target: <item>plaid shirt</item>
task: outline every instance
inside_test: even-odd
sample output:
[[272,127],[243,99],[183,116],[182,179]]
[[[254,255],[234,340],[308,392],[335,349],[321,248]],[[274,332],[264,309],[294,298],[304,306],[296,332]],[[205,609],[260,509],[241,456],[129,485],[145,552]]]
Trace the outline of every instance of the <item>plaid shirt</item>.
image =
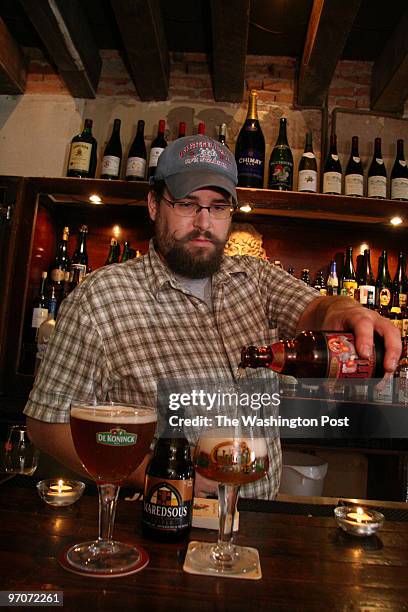
[[[69,423],[69,406],[73,398],[88,401],[94,398],[155,406],[157,381],[161,379],[186,379],[194,376],[234,383],[242,346],[250,344],[269,344],[281,337],[294,337],[298,320],[306,306],[317,296],[316,291],[269,263],[248,256],[224,257],[220,270],[212,278],[212,311],[178,282],[157,255],[152,240],[148,253],[143,257],[97,270],[82,282],[62,303],[55,330],[24,412],[31,417],[48,422]],[[281,455],[279,438],[269,439],[270,470],[266,478],[241,488],[245,497],[273,498],[278,491],[281,468]],[[273,377],[272,372],[263,369],[252,371],[252,376]]]

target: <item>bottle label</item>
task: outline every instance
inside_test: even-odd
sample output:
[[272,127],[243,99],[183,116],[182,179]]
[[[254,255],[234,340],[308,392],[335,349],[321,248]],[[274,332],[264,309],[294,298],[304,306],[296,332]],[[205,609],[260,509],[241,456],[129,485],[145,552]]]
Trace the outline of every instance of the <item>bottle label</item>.
[[345,176],[345,195],[363,196],[363,187],[364,183],[363,176],[359,174],[349,174]]
[[341,173],[337,172],[325,172],[323,179],[323,193],[341,194]]
[[367,285],[360,285],[359,290],[359,298],[360,304],[365,305],[374,305],[375,299],[375,286]]
[[345,332],[333,332],[329,333],[325,333],[328,355],[328,362],[327,377],[332,378],[368,378],[372,377],[375,371],[375,350],[369,359],[361,359],[358,355],[355,347],[353,334]]
[[277,187],[278,188],[283,188],[289,190],[292,188],[293,170],[293,162],[282,161],[275,162],[270,160],[269,167],[269,188],[273,189]]
[[361,161],[359,156],[352,156],[353,161],[356,163],[360,163],[360,161]]
[[136,157],[131,157],[127,159],[126,173],[126,177],[130,176],[143,179],[145,176],[146,161],[144,158]]
[[149,168],[156,167],[160,156],[164,149],[165,148],[159,147],[152,147],[150,151],[149,162]]
[[143,509],[143,523],[152,528],[168,533],[174,533],[191,525],[194,485],[194,479],[178,480],[172,480],[155,477],[147,474],[145,479]]
[[92,143],[80,142],[76,142],[71,144],[70,156],[69,157],[68,169],[71,170],[85,171],[85,172],[89,171],[91,157],[92,147]]
[[407,164],[406,165],[406,160],[398,160],[400,165],[405,168]]
[[383,159],[381,158],[376,158],[376,163],[380,164],[378,165],[383,165],[384,163]]
[[391,184],[391,199],[408,200],[408,178],[400,177],[392,179]]
[[38,329],[43,322],[47,320],[48,316],[48,309],[39,307],[33,309],[31,328],[36,328]]
[[301,170],[298,174],[298,191],[317,192],[317,171],[311,170]]
[[357,282],[354,280],[345,280],[343,281],[342,282],[342,295],[353,299],[355,298],[355,294],[357,287]]
[[107,174],[113,176],[118,176],[120,167],[120,158],[116,156],[112,156],[108,155],[103,157],[102,167],[101,170],[101,174]]
[[407,294],[405,293],[399,293],[398,300],[399,298],[399,305],[401,309],[404,309],[406,307],[407,303]]
[[73,277],[73,273],[75,269],[75,268],[79,268],[80,272],[79,271],[79,276],[80,282],[84,279],[87,273],[87,267],[85,264],[81,264],[77,263],[79,264],[72,264],[71,267],[71,275],[70,279],[72,282]]
[[64,270],[62,270],[58,268],[51,270],[51,280],[54,282],[60,282],[64,280],[65,274]]
[[259,180],[261,186],[263,185],[264,169],[264,158],[262,154],[256,150],[252,150],[250,154],[244,155],[246,154],[241,155],[237,160],[238,175],[240,179],[245,178],[255,178]]
[[372,176],[368,178],[368,197],[386,198],[386,177],[375,175],[377,176]]
[[331,154],[331,158],[336,161],[338,161],[339,157],[337,154]]
[[388,306],[391,300],[391,293],[389,288],[384,287],[380,289],[379,300],[381,306]]
[[314,159],[316,158],[313,152],[309,151],[310,152],[304,152],[302,156],[303,157],[305,157],[309,159]]

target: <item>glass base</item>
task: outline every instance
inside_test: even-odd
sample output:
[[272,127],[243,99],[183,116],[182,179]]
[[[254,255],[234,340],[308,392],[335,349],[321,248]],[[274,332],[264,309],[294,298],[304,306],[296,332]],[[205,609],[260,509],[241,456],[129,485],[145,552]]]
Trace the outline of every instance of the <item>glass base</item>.
[[257,572],[259,569],[259,556],[257,551],[251,548],[232,545],[226,545],[222,548],[217,544],[202,542],[190,543],[188,560],[191,567],[198,571],[204,573],[237,575]]
[[107,542],[97,540],[76,544],[65,549],[59,554],[59,562],[66,569],[77,574],[103,578],[125,576],[139,571],[148,565],[149,557],[146,551],[141,547],[120,542],[115,541]]

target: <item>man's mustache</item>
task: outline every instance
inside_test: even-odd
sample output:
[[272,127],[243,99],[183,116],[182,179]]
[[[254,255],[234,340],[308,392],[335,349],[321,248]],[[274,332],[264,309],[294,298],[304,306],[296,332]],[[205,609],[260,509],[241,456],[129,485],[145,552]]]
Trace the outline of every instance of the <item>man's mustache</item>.
[[191,240],[200,238],[204,238],[212,242],[213,244],[218,245],[224,244],[225,240],[219,240],[209,231],[200,232],[199,230],[193,230],[188,234],[181,239],[176,240],[180,244],[185,244]]

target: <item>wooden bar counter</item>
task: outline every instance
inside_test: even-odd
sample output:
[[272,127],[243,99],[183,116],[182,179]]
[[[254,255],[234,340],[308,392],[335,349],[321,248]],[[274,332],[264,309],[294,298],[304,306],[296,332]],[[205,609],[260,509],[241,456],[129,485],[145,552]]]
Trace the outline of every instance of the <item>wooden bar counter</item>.
[[[32,486],[20,487],[11,481],[0,485],[0,590],[23,591],[64,591],[64,610],[196,610],[238,610],[341,611],[369,610],[396,611],[408,610],[408,525],[403,504],[382,504],[394,510],[397,520],[387,518],[379,535],[366,538],[354,538],[344,533],[337,527],[330,507],[336,500],[306,498],[309,505],[318,502],[320,509],[327,507],[327,516],[310,516],[309,506],[290,503],[290,497],[277,502],[261,502],[254,500],[241,500],[240,529],[235,543],[256,547],[259,551],[263,577],[257,581],[197,576],[184,573],[182,569],[186,544],[164,544],[143,539],[140,526],[141,502],[119,501],[114,534],[117,538],[142,544],[149,551],[150,563],[143,571],[123,578],[107,579],[85,578],[66,571],[59,566],[56,557],[64,545],[96,538],[99,505],[95,496],[85,495],[74,505],[64,508],[49,507],[38,497],[33,478]],[[193,528],[190,539],[216,541],[216,532]],[[304,514],[293,514],[293,507],[303,508]]]

